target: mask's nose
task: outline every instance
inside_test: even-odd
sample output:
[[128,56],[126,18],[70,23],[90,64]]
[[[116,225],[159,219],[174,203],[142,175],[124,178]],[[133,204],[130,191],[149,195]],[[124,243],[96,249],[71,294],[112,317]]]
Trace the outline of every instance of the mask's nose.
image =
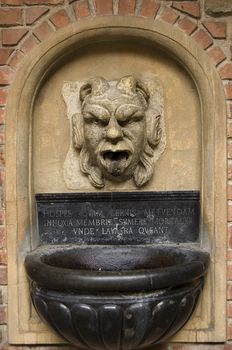
[[110,141],[111,142],[116,142],[120,140],[123,136],[123,134],[120,126],[117,121],[114,117],[111,117],[109,122],[106,128],[106,133],[105,135],[106,139]]

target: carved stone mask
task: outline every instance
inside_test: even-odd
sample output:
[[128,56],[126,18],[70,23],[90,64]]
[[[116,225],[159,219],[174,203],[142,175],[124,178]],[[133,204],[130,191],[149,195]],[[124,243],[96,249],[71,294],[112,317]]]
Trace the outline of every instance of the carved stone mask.
[[[124,181],[133,177],[136,185],[141,186],[149,180],[153,172],[152,161],[153,151],[159,142],[161,137],[160,118],[159,114],[153,116],[153,120],[148,120],[148,112],[151,103],[149,89],[140,81],[131,76],[126,76],[117,81],[107,81],[103,78],[96,78],[89,81],[82,86],[79,93],[79,97],[81,105],[81,115],[77,115],[73,117],[73,127],[74,147],[80,151],[80,164],[82,172],[87,174],[91,183],[96,187],[104,187],[104,178],[114,181]],[[149,127],[152,132],[147,132]]]

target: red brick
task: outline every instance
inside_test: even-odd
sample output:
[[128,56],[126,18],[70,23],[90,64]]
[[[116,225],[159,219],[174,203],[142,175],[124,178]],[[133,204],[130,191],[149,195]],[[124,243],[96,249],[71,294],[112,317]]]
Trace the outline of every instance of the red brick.
[[0,65],[2,65],[6,64],[7,61],[11,54],[12,54],[13,50],[14,49],[6,48],[1,48],[0,51]]
[[216,46],[213,47],[207,52],[209,56],[213,61],[215,65],[217,65],[222,62],[222,61],[226,59],[226,57],[223,51],[220,47]]
[[8,89],[6,88],[0,88],[0,105],[2,106],[6,104],[7,97],[8,93]]
[[228,250],[227,253],[227,261],[232,261],[232,250]]
[[24,0],[1,0],[1,4],[10,5],[22,5],[24,2]]
[[228,120],[227,123],[227,137],[231,138],[232,136],[232,120]]
[[31,51],[34,47],[38,45],[38,43],[36,39],[32,34],[31,36],[30,36],[24,40],[24,41],[21,45],[20,50],[26,54],[27,53]]
[[3,266],[0,266],[0,284],[2,285],[6,285],[7,283],[7,267],[5,265],[1,265]]
[[189,1],[189,2],[178,2],[173,3],[172,7],[184,13],[186,13],[195,18],[200,18],[200,6],[199,4],[194,2],[195,3]]
[[76,17],[77,18],[81,18],[90,16],[90,12],[87,0],[80,0],[82,1],[78,1],[74,6],[74,9]]
[[227,145],[228,151],[228,158],[231,159],[232,159],[232,143],[230,142],[228,142],[228,147]]
[[13,73],[11,69],[7,66],[3,66],[1,67],[0,68],[0,85],[7,85],[11,83],[13,79]]
[[162,20],[171,24],[174,24],[177,20],[179,17],[179,15],[173,10],[169,8],[164,8],[164,9],[161,16],[160,17]]
[[5,169],[1,168],[3,169],[0,169],[0,186],[4,186],[5,182]]
[[50,25],[46,22],[44,22],[39,25],[39,26],[34,29],[34,33],[37,38],[41,41],[42,41],[48,38],[54,31]]
[[21,9],[16,8],[13,8],[9,9],[0,9],[0,20],[1,26],[8,26],[21,25],[23,24],[22,11]]
[[232,302],[227,302],[227,317],[230,317],[231,319],[232,315]]
[[203,24],[205,27],[209,32],[212,36],[214,38],[218,39],[222,39],[226,38],[226,23],[224,22],[207,21],[203,21]]
[[227,298],[228,300],[232,300],[232,283],[227,283]]
[[[1,165],[4,166],[5,164],[5,147],[0,145],[0,167]],[[0,225],[3,225],[4,223],[4,215],[5,215],[4,211],[0,210]]]
[[228,221],[230,221],[231,223],[232,219],[232,205],[230,202],[228,205]]
[[227,101],[228,113],[228,117],[231,118],[232,118],[232,102],[231,101]]
[[0,249],[0,264],[3,265],[7,265],[7,254],[6,249]]
[[6,169],[2,168],[0,170],[0,186],[4,187],[5,183],[5,170]]
[[4,145],[5,143],[5,133],[2,129],[0,132],[0,145]]
[[220,344],[214,345],[213,349],[212,349],[212,345],[210,348],[207,349],[209,350],[231,350],[232,348],[231,349],[231,344],[227,343],[229,344],[224,344],[218,345]]
[[53,5],[64,4],[64,1],[66,0],[24,0],[24,3],[28,5]]
[[227,234],[228,236],[228,249],[232,249],[232,225],[230,224],[228,224]]
[[50,21],[54,24],[57,29],[60,28],[64,27],[70,23],[70,19],[65,10],[60,10],[50,17]]
[[130,15],[134,15],[135,7],[135,0],[119,0],[118,14],[121,15],[125,15],[123,16]]
[[232,102],[228,101],[227,102],[227,112],[228,110],[227,116],[228,118],[232,118]]
[[228,83],[227,85],[226,83],[224,87],[225,89],[226,98],[229,100],[232,100],[232,84]]
[[155,1],[156,0],[143,0],[140,10],[140,15],[146,17],[155,18],[160,7]]
[[1,326],[3,324],[7,324],[7,311],[6,306],[2,306],[1,304],[0,309],[0,322]]
[[16,29],[3,29],[2,32],[2,41],[3,45],[10,46],[17,45],[20,41],[28,32],[28,30],[22,28],[18,28]]
[[0,248],[6,248],[6,236],[5,229],[1,227],[0,230]]
[[179,20],[178,22],[178,26],[189,35],[192,34],[197,27],[197,24],[188,18],[186,17],[184,18]]
[[232,278],[232,262],[228,262],[227,267],[227,272],[228,280],[230,280],[231,282]]
[[222,79],[232,79],[232,63],[228,63],[226,64],[222,67],[219,69],[219,73]]
[[232,180],[232,163],[229,163],[228,166],[228,179],[231,180]]
[[227,197],[228,199],[232,199],[232,185],[230,184],[228,184],[227,189]]
[[26,24],[28,24],[29,25],[34,23],[35,22],[45,14],[49,11],[49,9],[44,7],[33,7],[31,8],[26,8],[25,10],[25,14]]
[[[1,145],[0,146],[0,167],[4,167],[5,165],[5,146]],[[5,218],[5,214],[3,210],[1,210],[1,205],[0,208],[0,225],[3,225],[4,223]]]
[[112,0],[95,0],[96,10],[97,15],[111,15],[113,12],[113,5]]
[[193,36],[193,37],[196,41],[203,49],[207,49],[209,46],[213,44],[213,41],[209,34],[204,31],[205,30],[200,29],[200,30],[196,32]]
[[232,323],[228,322],[227,327],[227,338],[228,340],[232,339]]
[[17,67],[23,58],[24,56],[22,52],[18,50],[16,50],[11,57],[8,63],[10,66],[14,68]]
[[2,107],[0,110],[0,125],[6,124],[5,123],[5,111]]

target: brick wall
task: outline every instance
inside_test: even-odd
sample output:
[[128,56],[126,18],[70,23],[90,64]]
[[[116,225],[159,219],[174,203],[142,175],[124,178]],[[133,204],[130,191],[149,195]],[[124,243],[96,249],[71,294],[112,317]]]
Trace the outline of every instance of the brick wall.
[[[143,0],[6,0],[0,0],[0,124],[0,188],[1,192],[0,223],[0,324],[1,340],[0,349],[14,349],[27,350],[33,347],[24,346],[8,346],[7,341],[7,278],[6,233],[4,223],[4,194],[5,140],[4,136],[5,126],[5,109],[9,87],[19,66],[21,61],[33,48],[46,39],[53,33],[61,28],[86,17],[108,15],[141,16],[161,20],[177,27],[195,40],[202,49],[206,51],[218,71],[223,83],[227,105],[228,126],[227,130],[228,144],[228,289],[227,298],[228,308],[227,312],[228,320],[228,340],[227,344],[189,345],[167,345],[154,347],[154,349],[167,350],[227,350],[232,349],[232,60],[232,0],[193,0],[187,1]],[[54,349],[72,349],[69,347],[38,347],[37,350]]]

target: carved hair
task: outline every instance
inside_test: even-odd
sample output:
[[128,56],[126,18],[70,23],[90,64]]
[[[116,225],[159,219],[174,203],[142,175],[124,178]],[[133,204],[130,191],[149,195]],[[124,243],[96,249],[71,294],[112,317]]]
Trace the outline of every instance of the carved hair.
[[[89,81],[81,87],[79,96],[82,107],[87,101],[88,96],[104,97],[112,86],[123,95],[142,97],[146,110],[145,114],[147,127],[145,133],[145,142],[143,151],[141,154],[140,159],[132,175],[136,186],[140,187],[147,183],[152,176],[154,168],[154,161],[158,159],[158,157],[154,158],[154,152],[160,142],[162,134],[161,115],[162,117],[162,106],[160,93],[157,93],[157,89],[151,84],[146,84],[131,76],[126,76],[117,81],[107,81],[103,78],[95,78]],[[74,147],[80,151],[80,165],[81,171],[87,175],[92,185],[98,188],[104,187],[105,183],[104,175],[97,165],[93,164],[91,157],[84,138],[83,127],[83,117],[81,114],[77,114],[72,117],[73,133],[73,139]],[[161,149],[159,153],[163,153]]]

